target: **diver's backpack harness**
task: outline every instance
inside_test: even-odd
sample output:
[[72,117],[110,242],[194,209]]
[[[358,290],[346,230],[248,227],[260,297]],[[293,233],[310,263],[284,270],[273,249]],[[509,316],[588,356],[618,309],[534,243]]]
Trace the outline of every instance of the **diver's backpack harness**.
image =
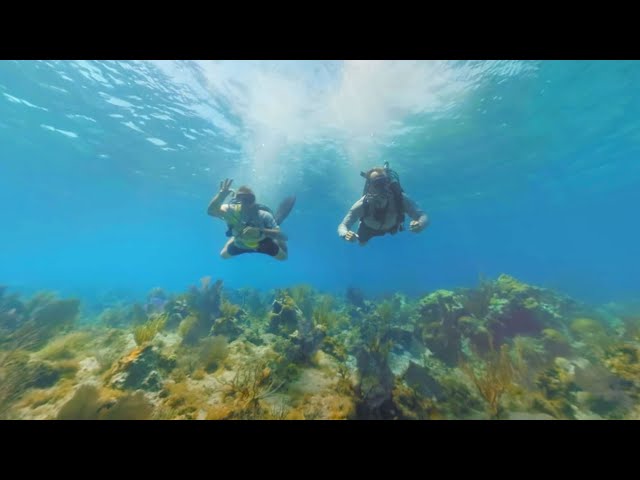
[[[397,210],[396,224],[388,232],[393,234],[404,230],[404,224],[405,218],[403,192],[400,182],[398,174],[389,168],[389,163],[385,162],[383,168],[390,182],[389,187],[392,193]],[[368,191],[370,184],[369,177],[373,170],[374,169],[359,174],[366,179],[363,191],[364,200],[363,201],[364,209],[363,214],[360,220],[362,223],[363,218],[369,215],[373,208],[373,217],[378,221],[383,222],[385,217],[388,206],[377,210],[371,203]]]
[[[280,205],[278,210],[275,214],[270,208],[265,205],[257,203],[255,205],[257,209],[265,211],[271,214],[274,218],[278,227],[289,214],[295,203],[296,197],[292,195],[284,199]],[[228,237],[233,236],[233,227],[230,223],[226,223],[228,228],[225,234]],[[235,192],[234,197],[228,204],[237,209],[240,203],[235,197]],[[243,227],[251,226],[245,223]]]
[[[233,236],[233,227],[230,223],[226,223],[228,228],[225,234],[228,238],[229,237]],[[263,210],[273,214],[272,210],[268,207],[262,204],[256,204],[256,206],[259,210]],[[229,205],[236,209],[240,204],[240,203],[237,199],[233,198],[229,203]],[[245,224],[243,224],[243,228],[251,225]]]

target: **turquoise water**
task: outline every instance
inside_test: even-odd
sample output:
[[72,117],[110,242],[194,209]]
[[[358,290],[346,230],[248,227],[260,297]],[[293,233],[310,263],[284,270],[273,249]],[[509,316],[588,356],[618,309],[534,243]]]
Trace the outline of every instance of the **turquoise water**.
[[[45,289],[93,300],[107,295],[144,296],[152,287],[181,291],[205,276],[223,279],[226,286],[268,289],[306,283],[337,294],[354,285],[372,293],[399,291],[417,295],[438,288],[475,285],[479,277],[508,273],[528,283],[554,288],[587,302],[632,301],[638,298],[640,174],[640,63],[635,61],[222,61],[2,61],[0,69],[0,283],[25,292]],[[222,179],[252,186],[260,202],[275,206],[286,195],[297,194],[297,205],[282,227],[289,236],[289,260],[280,263],[264,255],[245,255],[225,261],[220,258],[226,225],[206,215],[206,208]],[[432,225],[418,236],[407,232],[372,240],[364,249],[340,240],[335,229],[362,191],[361,171],[386,161],[399,173],[405,191],[429,214]]]

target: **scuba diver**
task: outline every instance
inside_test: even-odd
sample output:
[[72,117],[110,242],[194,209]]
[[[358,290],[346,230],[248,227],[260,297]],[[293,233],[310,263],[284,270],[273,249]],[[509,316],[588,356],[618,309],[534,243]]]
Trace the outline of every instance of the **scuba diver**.
[[[409,225],[409,230],[414,233],[418,233],[425,229],[429,223],[428,216],[403,191],[397,174],[389,168],[388,162],[385,162],[384,167],[377,167],[361,174],[366,180],[362,197],[351,208],[338,227],[338,235],[350,242],[358,241],[360,246],[364,246],[373,236],[382,236],[388,233],[393,235],[404,229],[405,212],[413,219]],[[360,223],[357,233],[350,230],[351,227],[358,219]]]
[[287,239],[286,235],[281,231],[279,226],[289,214],[295,202],[295,196],[287,197],[281,204],[275,216],[268,207],[257,203],[254,192],[246,186],[239,187],[230,202],[223,203],[227,196],[232,192],[231,187],[233,180],[227,179],[220,183],[220,190],[211,201],[207,210],[208,215],[219,218],[227,222],[228,228],[226,235],[230,237],[220,254],[224,260],[245,253],[262,253],[281,261],[286,260],[288,256]]

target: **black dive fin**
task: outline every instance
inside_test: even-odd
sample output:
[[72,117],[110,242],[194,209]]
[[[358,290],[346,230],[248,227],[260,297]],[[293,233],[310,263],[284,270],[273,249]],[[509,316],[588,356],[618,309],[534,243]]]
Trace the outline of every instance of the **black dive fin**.
[[279,225],[285,220],[292,210],[296,200],[296,196],[289,196],[282,201],[274,217],[277,224]]

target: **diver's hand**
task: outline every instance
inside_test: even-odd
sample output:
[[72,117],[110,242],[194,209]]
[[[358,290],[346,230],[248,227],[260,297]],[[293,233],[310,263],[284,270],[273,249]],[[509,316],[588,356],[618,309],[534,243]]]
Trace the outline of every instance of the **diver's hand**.
[[357,240],[358,238],[358,236],[355,232],[351,231],[347,231],[343,238],[347,241],[352,242]]
[[410,231],[414,233],[418,233],[423,230],[421,223],[418,221],[411,221],[409,227]]
[[241,237],[248,238],[255,238],[259,237],[261,232],[259,228],[255,227],[248,226],[243,229],[241,233]]
[[222,182],[220,182],[220,193],[225,195],[229,195],[231,185],[233,181],[232,179],[226,179]]

